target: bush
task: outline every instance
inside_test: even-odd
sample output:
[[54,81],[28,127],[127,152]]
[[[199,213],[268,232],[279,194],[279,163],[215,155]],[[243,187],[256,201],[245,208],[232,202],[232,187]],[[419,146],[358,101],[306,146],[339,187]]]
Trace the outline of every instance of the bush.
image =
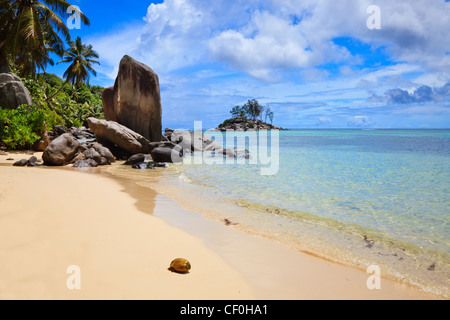
[[78,127],[86,125],[86,119],[90,117],[100,118],[104,118],[102,99],[103,88],[96,86],[89,86],[85,84],[80,84],[75,87],[70,84],[65,84],[64,88],[48,103],[45,101],[60,89],[64,83],[62,79],[52,74],[42,73],[33,78],[26,78],[22,80],[29,91],[34,104],[40,108],[54,111],[62,120],[62,124],[68,127]]
[[0,145],[2,145],[9,149],[21,149],[31,147],[35,142],[39,140],[45,129],[51,130],[55,124],[61,123],[62,119],[58,117],[56,113],[50,110],[39,108],[35,106],[29,106],[23,105],[16,109],[4,109],[0,107]]

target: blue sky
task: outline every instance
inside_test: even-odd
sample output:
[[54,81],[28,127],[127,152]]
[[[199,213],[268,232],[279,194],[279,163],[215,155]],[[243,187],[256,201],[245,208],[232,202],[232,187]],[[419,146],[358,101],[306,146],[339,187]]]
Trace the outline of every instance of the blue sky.
[[[231,108],[254,98],[271,107],[275,114],[274,125],[290,128],[450,128],[450,27],[450,2],[442,0],[321,0],[234,0],[167,0],[154,2],[140,0],[127,3],[119,0],[104,1],[72,0],[91,19],[91,26],[71,31],[72,37],[81,36],[84,42],[92,44],[99,53],[101,66],[97,67],[98,77],[91,77],[91,83],[104,86],[113,86],[121,57],[127,54],[148,65],[160,76],[164,127],[191,128],[195,121],[202,120],[205,128],[215,127],[229,116]],[[369,29],[366,24],[372,13],[367,10],[372,4],[380,7],[381,29]],[[67,66],[60,65],[46,69],[61,76]]]

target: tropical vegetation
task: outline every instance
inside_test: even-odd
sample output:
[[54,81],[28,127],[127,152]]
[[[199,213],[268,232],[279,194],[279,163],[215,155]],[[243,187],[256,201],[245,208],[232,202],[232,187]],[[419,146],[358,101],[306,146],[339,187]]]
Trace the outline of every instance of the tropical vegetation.
[[[6,147],[12,149],[29,148],[37,141],[45,130],[50,130],[56,125],[64,125],[69,128],[86,125],[86,118],[91,117],[103,118],[102,93],[104,88],[89,85],[90,74],[97,75],[93,65],[98,64],[98,54],[91,45],[83,44],[79,37],[72,41],[67,27],[65,23],[69,15],[68,10],[72,5],[64,0],[0,0],[0,72],[13,72],[21,77],[22,81],[29,91],[33,102],[33,106],[21,106],[14,110],[0,109],[0,147]],[[57,63],[69,63],[68,67],[64,74],[64,80],[53,74],[45,73],[47,66],[55,64],[52,58],[56,56],[63,59]],[[86,26],[90,24],[89,20],[81,11],[76,14]],[[68,46],[66,51],[66,42]]]

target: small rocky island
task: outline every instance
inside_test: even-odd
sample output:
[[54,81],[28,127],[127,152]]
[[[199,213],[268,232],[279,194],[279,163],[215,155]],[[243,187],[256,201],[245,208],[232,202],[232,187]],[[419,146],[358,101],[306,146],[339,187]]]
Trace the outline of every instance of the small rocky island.
[[287,129],[280,128],[270,124],[263,122],[260,120],[252,120],[236,117],[238,118],[230,119],[226,120],[224,123],[220,124],[216,130],[225,131],[229,130],[242,131],[249,131],[272,130],[285,130]]
[[[261,105],[257,100],[253,99],[254,100],[248,100],[248,102],[242,106],[235,106],[230,112],[233,118],[226,120],[216,128],[216,130],[223,131],[233,130],[236,131],[249,131],[272,130],[287,130],[275,126],[271,123],[273,122],[274,114],[270,107]],[[270,120],[271,124],[267,123],[268,118]]]

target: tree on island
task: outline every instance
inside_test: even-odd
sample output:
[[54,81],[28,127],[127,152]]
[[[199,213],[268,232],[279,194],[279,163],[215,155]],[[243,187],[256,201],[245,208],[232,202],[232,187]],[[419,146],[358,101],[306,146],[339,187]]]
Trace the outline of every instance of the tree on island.
[[[227,120],[218,127],[221,129],[228,129],[241,130],[254,129],[258,130],[263,129],[276,129],[273,124],[274,113],[269,106],[264,106],[259,103],[256,99],[252,99],[247,101],[243,106],[234,106],[230,112],[233,118]],[[267,125],[267,119],[269,118],[271,123]]]
[[[62,57],[64,53],[64,41],[60,38],[60,34],[65,37],[66,41],[70,41],[70,33],[65,23],[61,17],[68,17],[67,9],[72,5],[64,0],[47,0],[43,1],[33,0],[0,0],[0,68],[4,71],[9,69],[8,65],[8,61],[16,66],[19,70],[22,76],[30,75],[35,76],[37,70],[44,70],[48,64],[54,65],[53,61],[50,57],[50,53],[55,53]],[[85,25],[90,25],[89,19],[80,11],[79,16]]]
[[252,100],[248,100],[248,102],[241,107],[239,106],[234,107],[230,112],[235,118],[239,118],[250,119],[254,121],[262,114],[266,107],[260,105],[258,101],[254,99]]
[[54,95],[47,99],[47,102],[53,99],[65,86],[69,81],[73,85],[79,85],[80,83],[84,83],[89,80],[89,72],[96,76],[96,71],[92,68],[92,64],[101,64],[96,60],[94,60],[99,58],[98,52],[94,51],[92,45],[87,45],[83,44],[80,37],[77,37],[75,41],[69,41],[70,48],[65,52],[63,59],[58,63],[71,63],[67,70],[65,71],[64,76],[66,80],[62,86]]

